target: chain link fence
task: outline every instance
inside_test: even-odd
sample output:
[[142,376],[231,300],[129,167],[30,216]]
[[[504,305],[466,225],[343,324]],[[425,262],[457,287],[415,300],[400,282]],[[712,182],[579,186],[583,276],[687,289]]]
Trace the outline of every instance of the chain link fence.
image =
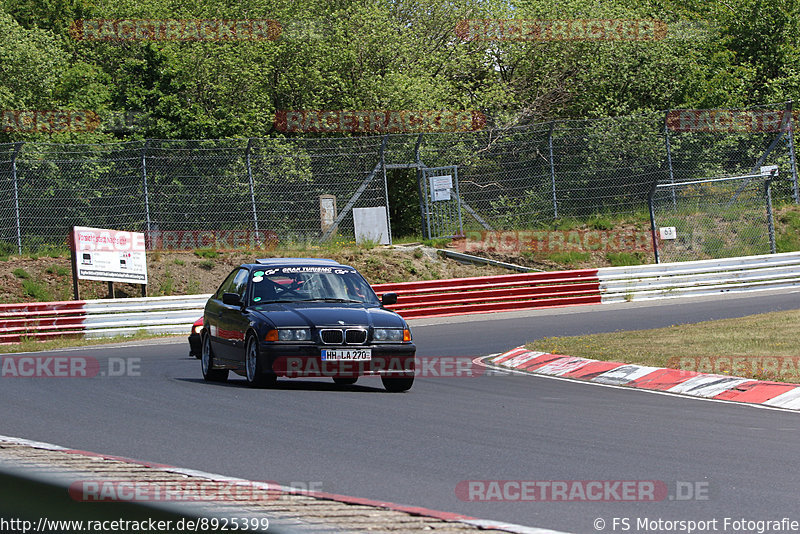
[[770,186],[771,178],[759,174],[694,181],[688,181],[676,184],[660,184],[655,187],[651,202],[654,225],[659,230],[657,254],[659,262],[667,262],[756,255],[776,252]]
[[[649,231],[648,197],[656,184],[675,184],[655,194],[657,226],[680,226],[675,218],[697,218],[687,206],[713,206],[716,198],[732,212],[756,199],[759,180],[749,182],[744,192],[735,197],[719,181],[698,189],[681,183],[752,174],[762,165],[778,165],[780,178],[772,185],[775,201],[798,201],[790,104],[747,109],[747,114],[769,118],[750,125],[716,123],[702,112],[673,111],[604,119],[568,120],[470,132],[303,138],[284,137],[224,140],[153,140],[90,145],[72,145],[28,142],[0,145],[0,242],[5,249],[34,249],[47,245],[62,245],[72,224],[146,232],[150,248],[212,245],[227,232],[240,232],[246,245],[293,241],[313,242],[354,238],[353,208],[399,205],[419,210],[413,227],[391,228],[395,235],[424,234],[426,227],[421,176],[424,169],[455,166],[463,230],[511,230],[545,228],[565,219],[625,216]],[[663,254],[674,260],[697,259],[763,249],[763,240],[734,247],[736,225],[717,225],[716,234],[695,232],[687,245]],[[703,247],[701,240],[720,239],[725,245]],[[414,181],[410,188],[393,187],[396,180]],[[732,232],[728,238],[718,235],[722,230]]]

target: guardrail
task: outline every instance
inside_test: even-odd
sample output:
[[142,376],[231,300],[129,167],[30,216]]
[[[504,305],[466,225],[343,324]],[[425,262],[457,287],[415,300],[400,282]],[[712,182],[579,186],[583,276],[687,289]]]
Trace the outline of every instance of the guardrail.
[[785,253],[712,260],[706,260],[625,267],[603,268],[598,270],[603,303],[692,296],[705,296],[722,293],[786,288],[800,285],[800,252]]
[[151,333],[188,333],[192,323],[199,317],[210,294],[198,295],[96,300],[0,305],[0,343],[18,343],[24,338],[43,340],[65,336],[91,338],[130,335],[142,330]]
[[395,292],[399,295],[397,304],[389,307],[408,319],[477,313],[495,312],[556,306],[600,303],[599,281],[596,269],[508,275],[374,285],[376,293]]
[[[399,296],[397,304],[388,306],[407,319],[540,308],[581,304],[593,304],[691,296],[700,296],[731,292],[784,288],[800,286],[800,252],[780,254],[626,267],[520,274],[373,285],[376,293],[396,292]],[[24,338],[43,340],[59,336],[104,337],[132,334],[142,330],[152,333],[188,333],[191,325],[202,313],[208,294],[201,295],[0,305],[0,343],[18,343]]]

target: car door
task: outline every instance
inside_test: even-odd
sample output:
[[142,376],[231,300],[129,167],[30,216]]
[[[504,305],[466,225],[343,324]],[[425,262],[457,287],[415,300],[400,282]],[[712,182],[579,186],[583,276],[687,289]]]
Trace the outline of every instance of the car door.
[[[237,362],[244,361],[244,339],[249,322],[243,306],[226,304],[220,300],[221,305],[218,314],[220,338],[222,348],[218,356],[222,359]],[[248,268],[240,268],[234,274],[230,285],[225,288],[227,293],[233,293],[238,294],[242,303],[246,303],[245,299],[249,273]]]
[[227,343],[225,339],[227,334],[226,329],[221,324],[225,307],[222,301],[222,295],[226,292],[232,292],[234,285],[234,280],[240,269],[236,269],[230,273],[208,301],[205,308],[204,317],[204,322],[209,334],[213,352],[218,358],[225,359],[224,355],[228,349]]

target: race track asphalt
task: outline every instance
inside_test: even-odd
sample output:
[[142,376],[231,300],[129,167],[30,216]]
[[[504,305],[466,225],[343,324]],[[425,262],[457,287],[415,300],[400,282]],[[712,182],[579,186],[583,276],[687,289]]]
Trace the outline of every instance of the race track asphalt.
[[[420,377],[406,394],[385,394],[377,378],[362,378],[355,387],[338,387],[328,380],[282,380],[275,389],[252,390],[238,377],[223,385],[203,383],[199,361],[189,357],[185,340],[41,353],[96,358],[102,371],[131,365],[129,376],[82,378],[0,378],[0,434],[240,477],[311,487],[319,490],[419,506],[519,524],[573,532],[597,532],[593,522],[599,517],[607,522],[603,532],[612,532],[613,518],[627,518],[633,528],[638,520],[716,520],[721,533],[724,518],[763,520],[789,518],[800,521],[797,469],[800,414],[530,376]],[[503,351],[539,337],[646,328],[800,307],[800,292],[766,292],[753,295],[565,308],[506,314],[420,320],[412,322],[419,357],[474,357]],[[472,480],[663,481],[675,498],[676,485],[707,491],[707,498],[653,502],[470,502],[459,499],[455,491],[458,482]]]

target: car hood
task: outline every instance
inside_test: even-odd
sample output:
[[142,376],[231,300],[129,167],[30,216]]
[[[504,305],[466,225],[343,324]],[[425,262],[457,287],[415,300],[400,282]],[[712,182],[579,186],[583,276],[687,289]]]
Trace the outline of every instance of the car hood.
[[252,311],[278,327],[292,327],[313,326],[322,327],[331,326],[335,327],[344,326],[371,326],[380,328],[391,327],[401,328],[405,326],[404,320],[395,312],[378,307],[369,307],[359,304],[338,304],[334,306],[318,303],[274,303],[260,305],[252,307]]

